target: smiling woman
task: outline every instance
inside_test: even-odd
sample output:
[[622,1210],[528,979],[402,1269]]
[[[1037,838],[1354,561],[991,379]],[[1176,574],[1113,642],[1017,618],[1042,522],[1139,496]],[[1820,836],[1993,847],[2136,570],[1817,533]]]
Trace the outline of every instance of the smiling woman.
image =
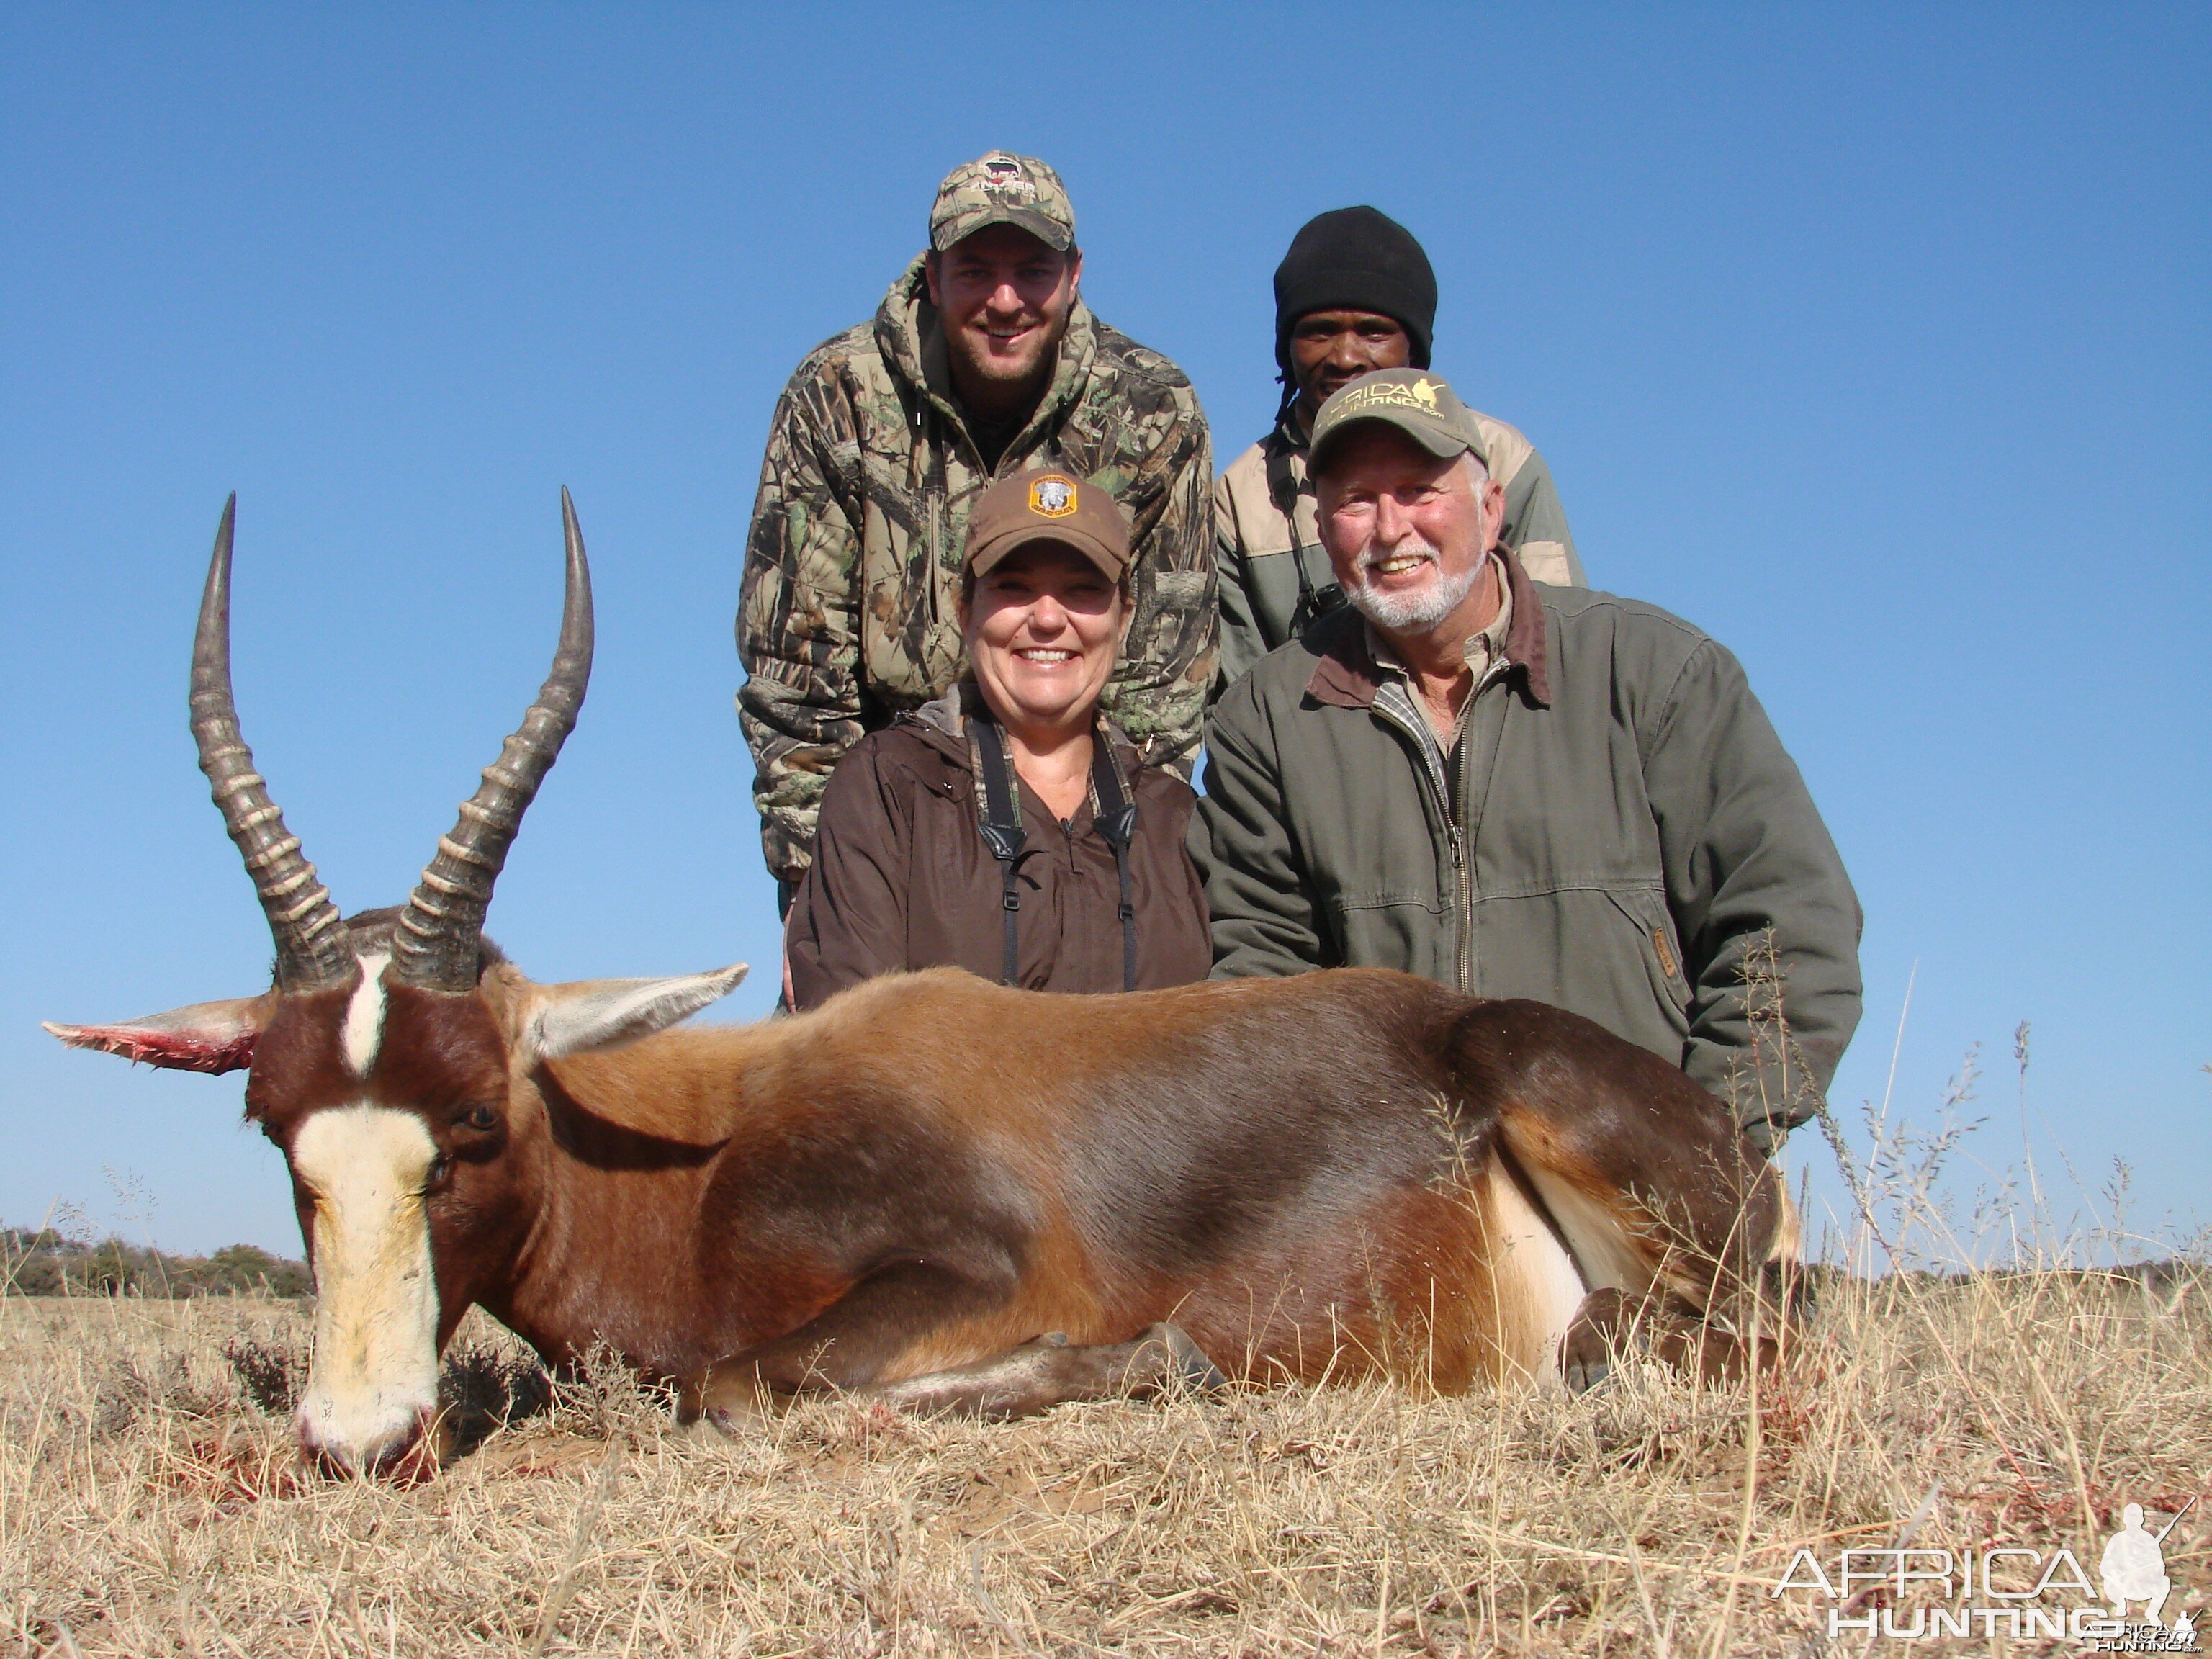
[[1130,620],[1127,526],[1107,491],[1072,474],[1042,471],[1008,477],[980,496],[969,525],[960,615],[969,670],[950,693],[864,739],[838,765],[824,796],[814,863],[793,902],[787,933],[787,997],[802,1010],[879,973],[951,964],[1024,988],[1090,993],[1166,987],[1204,978],[1211,962],[1203,895],[1183,843],[1194,795],[1175,772],[1146,766],[1097,709]]

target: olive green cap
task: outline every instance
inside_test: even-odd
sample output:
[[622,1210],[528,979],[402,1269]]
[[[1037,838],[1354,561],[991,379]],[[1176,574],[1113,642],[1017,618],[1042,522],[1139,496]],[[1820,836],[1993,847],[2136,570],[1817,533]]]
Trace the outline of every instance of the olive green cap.
[[1370,372],[1345,385],[1324,402],[1315,418],[1309,453],[1309,471],[1318,475],[1341,434],[1361,422],[1377,422],[1394,426],[1441,460],[1471,453],[1487,467],[1489,459],[1476,417],[1440,377],[1425,369],[1395,368]]
[[1034,235],[1054,251],[1065,252],[1074,246],[1074,215],[1065,188],[1056,171],[1040,160],[995,150],[950,173],[939,185],[930,217],[930,246],[941,252],[980,229],[998,223],[1012,224]]
[[1093,482],[1066,471],[1049,470],[1011,475],[994,483],[978,496],[971,510],[965,543],[965,562],[976,576],[982,576],[1024,545],[1047,542],[1066,546],[1090,561],[1110,580],[1118,582],[1130,562],[1129,529],[1120,507],[1108,491]]

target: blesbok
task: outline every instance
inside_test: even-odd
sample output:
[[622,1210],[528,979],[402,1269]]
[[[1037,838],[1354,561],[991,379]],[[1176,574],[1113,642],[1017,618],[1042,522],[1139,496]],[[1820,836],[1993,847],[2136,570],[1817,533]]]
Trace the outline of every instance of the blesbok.
[[1531,1002],[1478,1002],[1409,975],[1358,969],[1101,998],[1018,993],[948,969],[875,981],[808,1014],[742,1027],[665,1030],[730,991],[745,970],[545,986],[529,981],[483,937],[484,913],[520,820],[577,717],[592,654],[590,579],[573,506],[562,492],[568,586],[558,651],[545,685],[402,907],[341,919],[240,738],[229,673],[228,597],[235,497],[223,512],[200,610],[191,671],[192,727],[216,800],[252,874],[276,945],[270,989],[117,1024],[48,1027],[65,1042],[188,1071],[247,1071],[246,1112],[285,1154],[317,1289],[311,1376],[295,1423],[307,1452],[344,1468],[380,1468],[436,1443],[438,1355],[471,1304],[481,1304],[556,1364],[604,1342],[725,1427],[763,1395],[819,1387],[866,1391],[900,1407],[1006,1413],[1184,1376],[1309,1382],[1376,1374],[1449,1390],[1480,1377],[1592,1376],[1627,1320],[1653,1320],[1670,1352],[1734,1354],[1763,1307],[1763,1267],[1790,1243],[1787,1194],[1715,1101],[1662,1061],[1576,1016]]

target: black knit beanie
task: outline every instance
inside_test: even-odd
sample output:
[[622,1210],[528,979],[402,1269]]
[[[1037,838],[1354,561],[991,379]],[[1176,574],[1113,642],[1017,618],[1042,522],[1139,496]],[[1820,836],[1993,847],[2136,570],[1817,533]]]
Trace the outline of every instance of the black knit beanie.
[[1391,317],[1407,329],[1413,368],[1428,368],[1437,293],[1433,270],[1422,247],[1409,232],[1375,208],[1362,205],[1323,212],[1300,228],[1274,276],[1277,362],[1288,376],[1290,370],[1289,339],[1298,319],[1312,312],[1336,307],[1368,311]]

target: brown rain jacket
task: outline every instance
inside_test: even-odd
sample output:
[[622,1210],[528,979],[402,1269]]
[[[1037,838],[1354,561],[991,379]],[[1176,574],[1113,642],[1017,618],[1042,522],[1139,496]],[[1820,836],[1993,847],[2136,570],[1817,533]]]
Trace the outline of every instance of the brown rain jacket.
[[[786,925],[793,1007],[809,1009],[845,988],[887,972],[955,964],[996,982],[1003,973],[1005,928],[1001,869],[981,836],[977,770],[960,699],[975,694],[965,684],[859,741],[836,768],[823,799],[815,860],[799,888]],[[1064,825],[1016,781],[1027,841],[1018,874],[1018,981],[1023,988],[1060,992],[1115,992],[1124,988],[1124,943],[1115,856],[1094,821],[1095,801]],[[1138,817],[1129,854],[1138,951],[1137,989],[1159,988],[1205,979],[1212,961],[1202,890],[1184,843],[1194,795],[1173,770],[1142,766],[1119,732],[1109,733]]]

